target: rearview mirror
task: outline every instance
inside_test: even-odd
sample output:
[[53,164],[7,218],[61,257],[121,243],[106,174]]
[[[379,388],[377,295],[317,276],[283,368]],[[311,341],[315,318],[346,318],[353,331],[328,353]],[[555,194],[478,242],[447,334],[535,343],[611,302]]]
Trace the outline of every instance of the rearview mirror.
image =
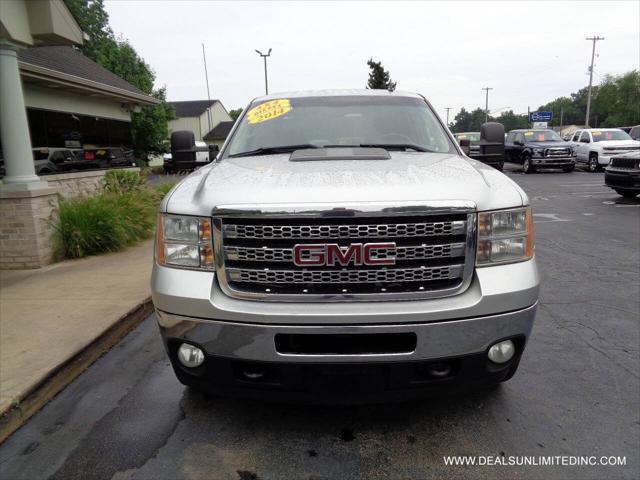
[[468,156],[470,152],[470,145],[471,143],[469,139],[463,139],[461,140],[460,141],[460,146],[464,154]]

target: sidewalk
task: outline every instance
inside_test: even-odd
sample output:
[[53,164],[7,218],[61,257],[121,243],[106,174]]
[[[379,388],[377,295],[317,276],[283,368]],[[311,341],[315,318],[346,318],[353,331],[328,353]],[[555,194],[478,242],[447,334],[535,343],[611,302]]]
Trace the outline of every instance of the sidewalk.
[[20,402],[44,380],[124,318],[134,309],[148,302],[150,295],[149,281],[152,265],[153,241],[149,240],[124,251],[58,263],[38,270],[0,271],[0,416]]

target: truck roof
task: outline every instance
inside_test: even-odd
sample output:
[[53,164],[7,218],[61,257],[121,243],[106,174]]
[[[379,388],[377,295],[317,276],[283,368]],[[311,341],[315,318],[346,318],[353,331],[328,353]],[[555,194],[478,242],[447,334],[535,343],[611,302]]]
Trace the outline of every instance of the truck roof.
[[275,99],[288,98],[316,97],[327,96],[384,96],[407,97],[423,99],[423,97],[418,94],[410,92],[399,91],[390,92],[386,90],[378,89],[336,89],[332,90],[309,90],[303,91],[281,92],[274,93],[254,98],[253,101],[259,101]]

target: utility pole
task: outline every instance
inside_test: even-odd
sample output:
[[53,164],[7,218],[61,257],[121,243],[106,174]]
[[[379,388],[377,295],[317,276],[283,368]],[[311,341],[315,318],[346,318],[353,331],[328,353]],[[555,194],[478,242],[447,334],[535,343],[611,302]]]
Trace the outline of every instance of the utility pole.
[[203,42],[202,47],[203,57],[204,63],[205,75],[207,90],[207,96],[209,103],[207,107],[208,125],[209,128],[207,133],[211,131],[212,130],[211,117],[210,106],[211,108],[211,101],[209,85],[208,77],[207,64],[206,62],[205,47]]
[[269,57],[271,53],[272,49],[270,47],[267,53],[268,54],[263,54],[263,53],[256,49],[255,51],[264,59],[264,65],[265,85],[265,94],[268,94],[268,88],[267,67],[267,57]]
[[489,109],[488,108],[488,98],[489,90],[490,90],[494,89],[490,87],[485,87],[481,89],[486,91],[486,96],[485,115],[485,123],[488,122]]
[[589,127],[589,122],[590,108],[592,89],[593,71],[595,52],[596,42],[600,40],[604,40],[604,37],[595,36],[593,37],[586,37],[586,40],[592,41],[592,49],[591,64],[589,70],[589,74],[590,74],[588,91],[587,106],[586,111],[585,126]]
[[560,129],[562,129],[563,125],[563,107],[561,107],[560,116]]
[[446,124],[448,128],[449,126],[449,111],[453,108],[451,107],[445,107],[446,113]]

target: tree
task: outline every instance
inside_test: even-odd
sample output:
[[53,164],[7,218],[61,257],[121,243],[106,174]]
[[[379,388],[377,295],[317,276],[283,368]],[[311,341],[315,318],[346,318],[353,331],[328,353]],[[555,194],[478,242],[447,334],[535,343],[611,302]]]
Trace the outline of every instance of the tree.
[[[485,109],[477,108],[470,112],[463,108],[462,107],[459,113],[455,116],[454,121],[449,128],[455,133],[475,131],[480,131],[480,127],[485,121]],[[489,121],[494,121],[493,117],[489,117]]]
[[162,87],[152,93],[152,96],[162,101],[161,104],[143,107],[139,113],[132,113],[132,127],[134,154],[146,163],[150,155],[164,154],[167,150],[167,139],[169,135],[168,126],[168,121],[175,118],[175,111],[173,107],[166,102],[166,88]]
[[497,117],[493,120],[504,125],[505,129],[507,132],[514,129],[521,128],[527,128],[528,122],[527,115],[523,115],[515,114],[512,110],[508,110],[503,112]]
[[164,152],[164,143],[168,135],[167,121],[176,117],[173,109],[166,102],[166,88],[154,89],[155,74],[148,64],[139,56],[131,44],[124,37],[116,38],[108,23],[108,15],[104,8],[104,0],[65,0],[65,3],[83,31],[89,35],[89,40],[85,41],[81,48],[82,53],[103,67],[127,81],[145,93],[161,100],[161,104],[149,107],[143,107],[141,112],[132,114],[132,133],[136,155],[145,161],[150,155]]
[[370,70],[367,86],[368,89],[382,89],[390,91],[395,91],[397,83],[391,80],[389,72],[385,70],[380,62],[376,62],[371,58],[366,62],[371,71]]
[[237,120],[242,113],[243,109],[241,108],[237,108],[239,109],[233,109],[228,112],[233,121]]

